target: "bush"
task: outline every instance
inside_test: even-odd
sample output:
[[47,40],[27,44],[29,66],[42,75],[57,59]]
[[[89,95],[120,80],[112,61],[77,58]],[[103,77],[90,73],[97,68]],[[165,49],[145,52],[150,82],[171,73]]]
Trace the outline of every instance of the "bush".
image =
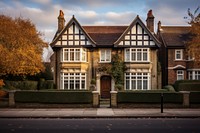
[[173,86],[171,85],[167,85],[163,87],[165,88],[163,89],[165,89],[171,92],[175,92],[175,90]]
[[5,88],[12,90],[19,90],[17,89],[24,90],[37,90],[38,82],[36,81],[5,81]]
[[90,91],[16,91],[15,96],[15,100],[16,102],[33,103],[52,103],[56,104],[60,103],[73,104],[85,104],[92,103],[92,92]]
[[38,87],[39,90],[50,89],[54,89],[54,85],[53,80],[47,80],[45,81],[44,79],[40,79]]
[[92,85],[96,85],[96,80],[94,79],[92,79],[90,83]]
[[[161,93],[159,92],[118,92],[118,102],[121,103],[160,103],[161,99]],[[163,94],[164,102],[167,103],[180,103],[182,102],[182,98],[183,98],[181,93],[174,93],[170,92],[166,92],[164,93]]]
[[174,89],[177,91],[200,91],[200,80],[178,80],[180,81],[176,81],[174,84]]

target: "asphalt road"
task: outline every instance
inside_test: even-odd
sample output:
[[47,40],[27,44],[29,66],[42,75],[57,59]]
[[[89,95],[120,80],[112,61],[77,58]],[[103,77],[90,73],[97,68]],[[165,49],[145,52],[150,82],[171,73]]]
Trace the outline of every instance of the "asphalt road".
[[175,119],[0,119],[0,133],[59,133],[63,132],[68,133],[88,133],[92,132],[99,133],[200,133],[200,119],[177,119],[173,118]]

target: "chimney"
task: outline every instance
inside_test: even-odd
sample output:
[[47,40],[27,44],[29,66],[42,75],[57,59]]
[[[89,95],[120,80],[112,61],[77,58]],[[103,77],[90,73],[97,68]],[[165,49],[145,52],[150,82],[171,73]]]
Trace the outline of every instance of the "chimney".
[[64,28],[65,24],[64,14],[62,10],[61,9],[58,17],[58,32],[59,32]]
[[161,21],[158,22],[157,32],[160,32],[161,30]]
[[147,26],[151,32],[154,32],[154,17],[152,11],[153,10],[149,10],[148,14],[147,15],[147,19],[146,20]]

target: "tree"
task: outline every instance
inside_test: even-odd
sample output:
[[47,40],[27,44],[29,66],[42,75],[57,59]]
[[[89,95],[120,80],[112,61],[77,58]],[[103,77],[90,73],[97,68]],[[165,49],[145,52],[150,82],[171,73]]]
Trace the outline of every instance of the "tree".
[[192,25],[191,26],[191,29],[189,37],[189,41],[187,41],[186,46],[186,48],[188,55],[189,56],[193,58],[195,62],[195,64],[200,65],[200,53],[199,55],[200,49],[200,12],[199,14],[200,5],[194,12],[193,14],[190,10],[189,8],[188,10],[188,14],[189,18],[187,17],[184,18],[189,20],[188,24]]
[[30,75],[34,75],[44,70],[44,67],[42,62],[42,58],[43,48],[47,46],[47,43],[46,43],[40,38],[42,34],[36,30],[36,28],[34,24],[28,19],[17,18],[13,19],[10,17],[4,15],[0,15],[0,61],[0,76],[6,75],[23,76]]

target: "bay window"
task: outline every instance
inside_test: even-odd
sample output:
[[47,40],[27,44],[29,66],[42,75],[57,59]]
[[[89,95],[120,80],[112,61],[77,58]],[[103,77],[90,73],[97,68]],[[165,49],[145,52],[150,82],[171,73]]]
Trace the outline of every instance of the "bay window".
[[149,60],[149,56],[148,58],[149,54],[149,49],[147,48],[129,48],[125,49],[125,62],[148,62]]
[[63,48],[62,51],[62,57],[61,55],[62,59],[60,59],[64,62],[86,62],[86,58],[87,54],[86,55],[86,50],[82,48]]
[[125,90],[149,90],[149,85],[150,81],[149,77],[150,79],[149,73],[125,73],[125,86],[126,86]]
[[61,73],[61,87],[60,87],[61,89],[72,90],[85,90],[86,88],[86,74],[84,73]]

